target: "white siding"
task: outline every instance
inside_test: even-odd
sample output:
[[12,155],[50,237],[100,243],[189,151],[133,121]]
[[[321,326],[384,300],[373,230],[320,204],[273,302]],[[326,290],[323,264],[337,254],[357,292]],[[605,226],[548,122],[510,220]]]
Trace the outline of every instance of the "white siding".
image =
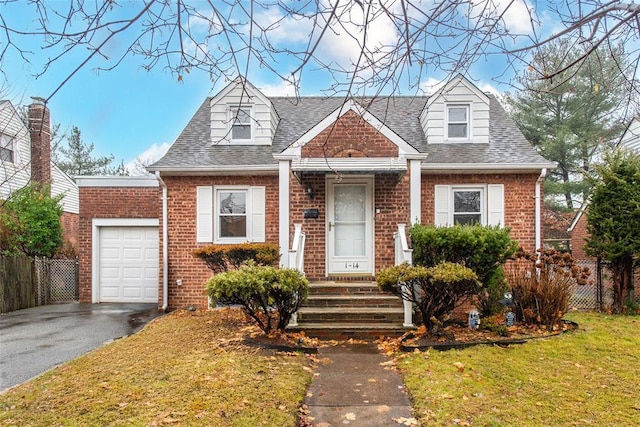
[[51,171],[51,193],[52,197],[62,194],[63,196],[61,203],[62,208],[66,212],[78,214],[79,212],[79,191],[77,186],[73,180],[69,177],[54,164],[52,162]]
[[447,143],[446,121],[447,105],[470,105],[470,143],[489,143],[489,98],[462,76],[453,80],[431,98],[420,117],[421,122],[429,144]]
[[13,105],[9,101],[4,101],[0,103],[0,132],[3,136],[2,141],[11,141],[11,146],[6,148],[14,150],[14,163],[2,162],[0,165],[0,199],[6,199],[12,192],[23,187],[28,184],[31,175],[30,164],[31,151],[30,146],[30,139],[27,127],[23,123]]
[[622,137],[619,145],[640,153],[640,119],[636,118],[630,124],[625,133]]
[[271,145],[274,133],[278,123],[278,118],[270,101],[248,82],[244,89],[240,83],[233,82],[217,96],[212,99],[211,104],[211,140],[212,144],[221,143],[238,143],[231,141],[230,126],[232,116],[229,112],[235,107],[242,106],[246,108],[251,108],[252,120],[252,141],[240,143],[246,145]]

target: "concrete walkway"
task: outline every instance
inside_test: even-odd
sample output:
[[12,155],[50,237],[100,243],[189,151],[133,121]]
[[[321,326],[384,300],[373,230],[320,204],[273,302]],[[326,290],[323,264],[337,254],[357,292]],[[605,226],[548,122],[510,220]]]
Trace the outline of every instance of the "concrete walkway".
[[317,427],[342,426],[346,425],[369,426],[410,425],[412,406],[405,392],[402,379],[398,372],[389,366],[389,359],[379,353],[375,344],[347,344],[339,346],[320,348],[318,354],[320,361],[307,395],[306,403],[313,425]]

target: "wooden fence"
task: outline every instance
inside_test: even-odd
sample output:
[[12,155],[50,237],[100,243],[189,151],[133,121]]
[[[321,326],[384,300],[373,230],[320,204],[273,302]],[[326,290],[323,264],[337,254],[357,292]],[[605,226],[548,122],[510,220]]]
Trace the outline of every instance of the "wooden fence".
[[39,258],[35,259],[24,256],[14,257],[0,256],[0,314],[26,308],[54,303],[78,301],[78,262],[74,259],[53,259]]
[[0,256],[0,313],[4,313],[17,310],[36,306],[36,288],[34,262],[33,258],[25,257],[14,257]]

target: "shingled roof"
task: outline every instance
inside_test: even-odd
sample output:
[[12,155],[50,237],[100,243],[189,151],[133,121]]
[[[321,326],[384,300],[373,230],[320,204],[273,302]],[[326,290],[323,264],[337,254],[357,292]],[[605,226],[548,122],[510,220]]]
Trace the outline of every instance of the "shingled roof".
[[[335,97],[269,97],[280,119],[272,145],[233,145],[212,143],[210,135],[210,98],[206,99],[162,159],[147,168],[151,171],[184,172],[204,172],[220,170],[277,170],[277,162],[272,155],[280,153],[344,103],[346,99]],[[499,103],[493,96],[489,95],[490,101],[490,125],[489,144],[459,143],[429,144],[420,123],[420,115],[429,97],[411,97],[399,96],[355,100],[401,138],[420,152],[429,154],[423,162],[423,169],[437,169],[469,166],[469,170],[488,168],[523,169],[551,167],[551,163],[537,153]]]

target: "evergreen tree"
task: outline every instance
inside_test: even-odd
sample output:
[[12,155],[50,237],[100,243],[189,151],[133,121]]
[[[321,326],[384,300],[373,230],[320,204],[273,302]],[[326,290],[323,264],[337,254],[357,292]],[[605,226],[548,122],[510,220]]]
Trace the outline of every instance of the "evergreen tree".
[[[619,50],[610,51],[602,49],[583,61],[579,59],[584,52],[571,48],[566,42],[558,41],[545,47],[534,57],[526,74],[519,77],[518,81],[526,90],[514,95],[508,95],[506,99],[514,119],[526,138],[534,144],[543,156],[558,163],[558,167],[550,171],[545,184],[545,194],[552,200],[563,199],[563,208],[574,209],[576,201],[581,202],[588,189],[588,184],[582,180],[582,173],[590,171],[592,160],[601,150],[618,137],[623,128],[620,124],[627,118],[619,116],[626,110],[620,105],[625,100],[625,84],[619,74],[623,53]],[[550,71],[576,62],[561,78],[544,79]]]
[[632,276],[634,263],[640,262],[640,154],[622,150],[617,150],[605,155],[604,164],[595,166],[596,175],[586,178],[593,185],[587,215],[587,226],[590,236],[587,240],[586,248],[588,255],[600,257],[610,265],[614,288],[614,312],[621,313],[628,299],[633,299],[633,285]]
[[107,175],[128,175],[128,171],[124,166],[123,162],[115,166],[112,165],[114,159],[113,155],[105,156],[93,156],[94,143],[86,143],[82,140],[81,133],[78,127],[73,126],[67,141],[67,146],[58,145],[56,153],[51,155],[53,158],[58,159],[57,166],[70,176]]

